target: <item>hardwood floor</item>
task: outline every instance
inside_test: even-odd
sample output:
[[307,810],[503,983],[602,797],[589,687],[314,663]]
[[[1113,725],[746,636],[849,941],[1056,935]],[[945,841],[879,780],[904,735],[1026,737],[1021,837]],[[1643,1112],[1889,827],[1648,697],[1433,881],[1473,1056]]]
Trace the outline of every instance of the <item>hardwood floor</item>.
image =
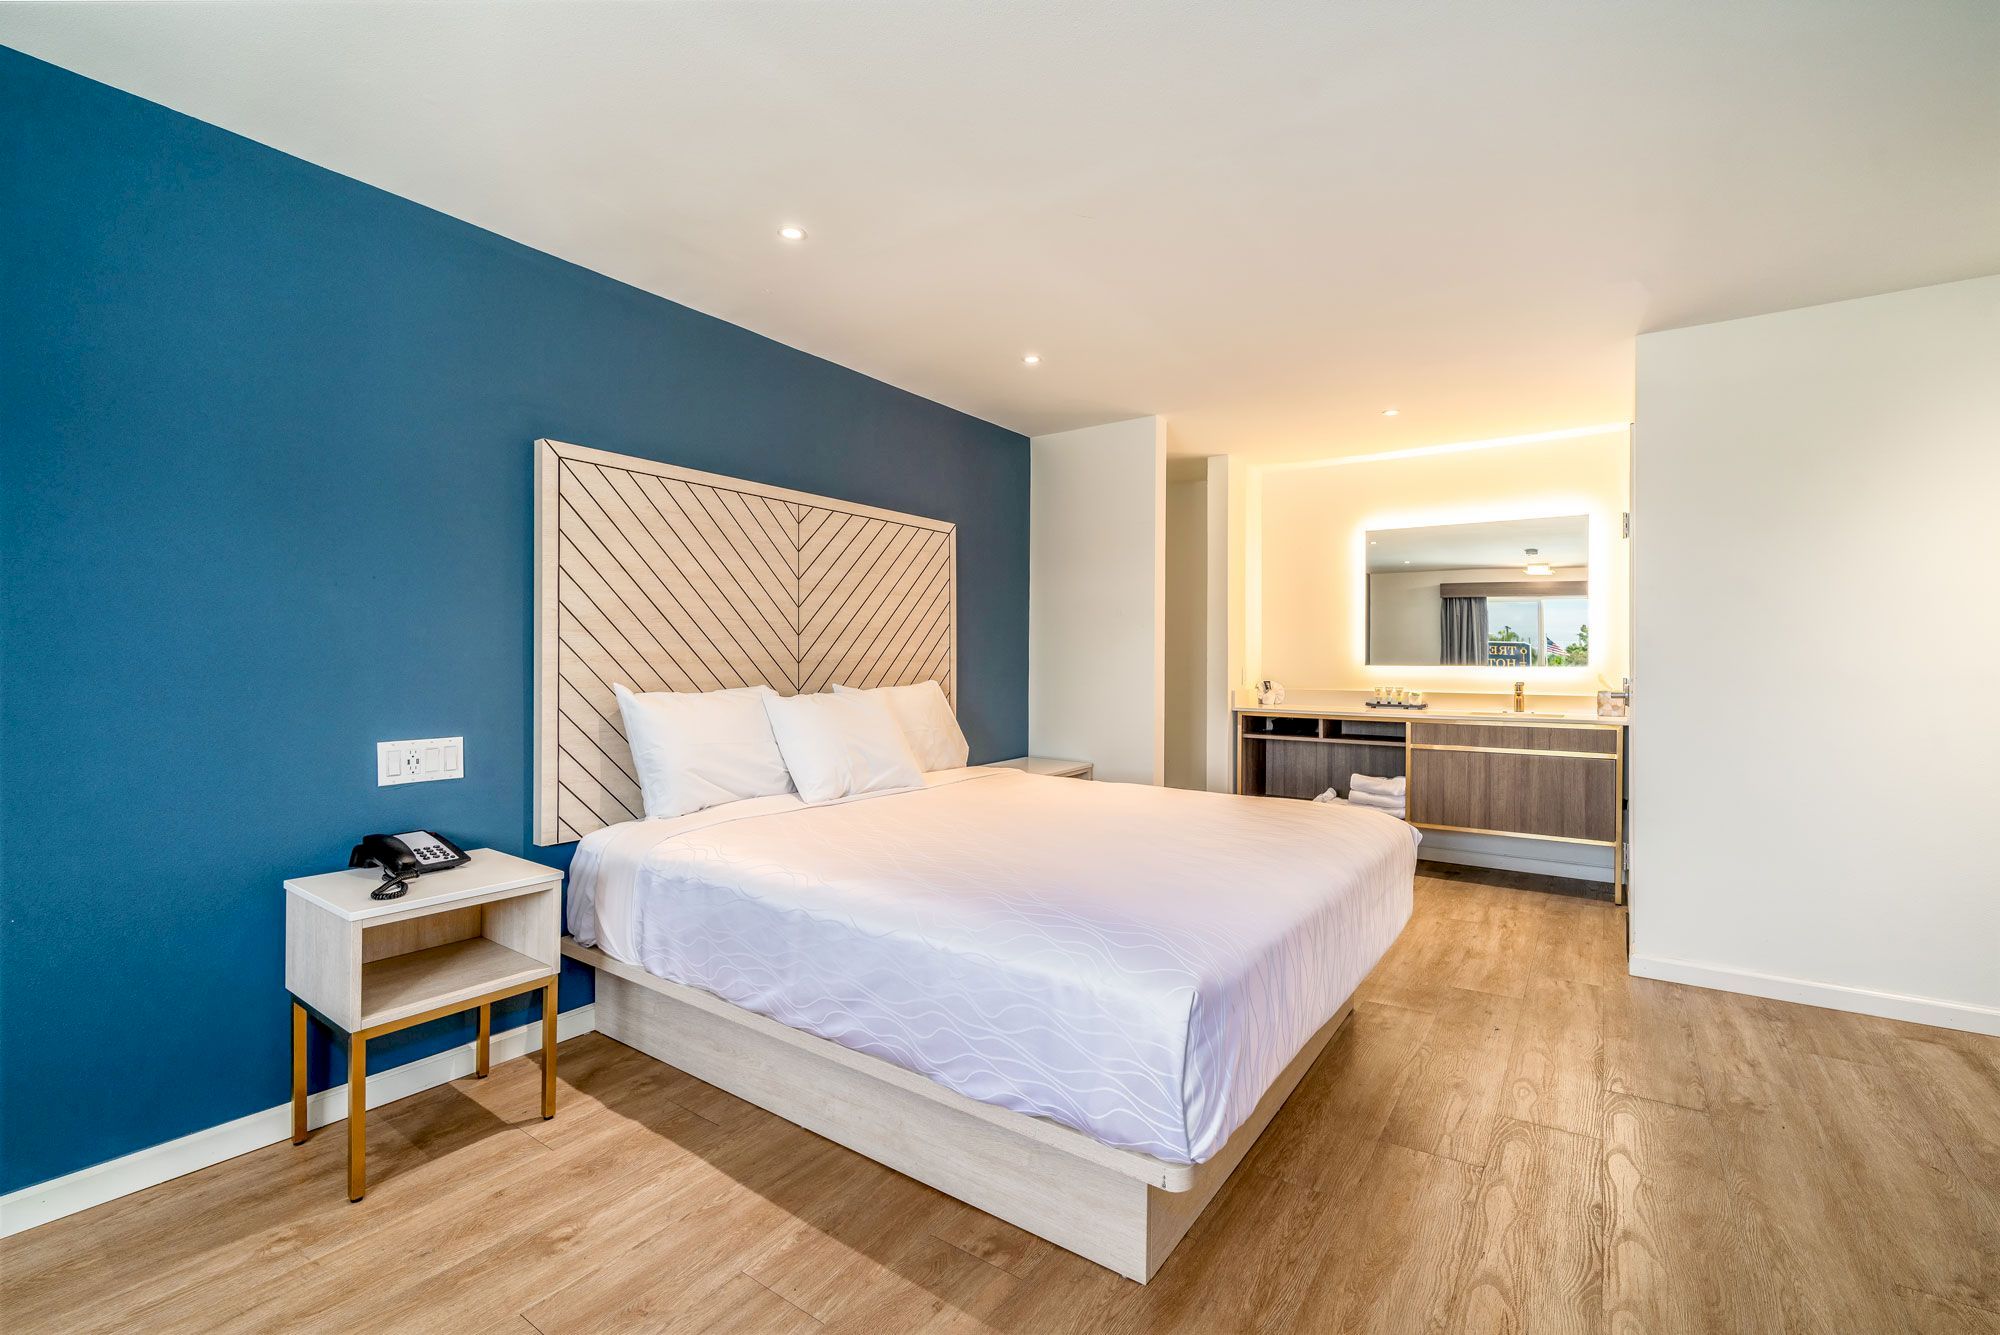
[[8,1331],[314,1330],[867,1332],[1426,1331],[1609,1332],[2000,1332],[2000,1041],[1634,979],[1623,974],[1623,913],[1604,904],[1483,884],[1457,870],[1419,883],[1417,918],[1359,997],[1357,1011],[1231,1182],[1149,1287],[1136,1286],[595,1034],[563,1044],[561,1114],[540,1121],[538,1064],[524,1059],[371,1113],[370,1195],[356,1206],[344,1200],[339,1128],[322,1129],[303,1149],[280,1144],[0,1243],[0,1324]]

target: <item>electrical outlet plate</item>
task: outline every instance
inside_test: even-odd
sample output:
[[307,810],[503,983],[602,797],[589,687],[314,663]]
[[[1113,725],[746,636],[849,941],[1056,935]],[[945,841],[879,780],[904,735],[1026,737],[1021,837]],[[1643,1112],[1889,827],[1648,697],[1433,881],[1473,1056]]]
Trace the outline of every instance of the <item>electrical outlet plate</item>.
[[464,778],[464,749],[462,736],[401,741],[385,741],[377,743],[377,775],[378,787]]

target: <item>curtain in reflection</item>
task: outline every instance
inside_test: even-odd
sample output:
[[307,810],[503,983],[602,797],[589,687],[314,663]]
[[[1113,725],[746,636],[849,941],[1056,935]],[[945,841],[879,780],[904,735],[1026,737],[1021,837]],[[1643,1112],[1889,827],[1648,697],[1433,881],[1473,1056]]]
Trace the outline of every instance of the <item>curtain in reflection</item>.
[[1488,629],[1487,599],[1482,597],[1446,597],[1442,598],[1441,645],[1441,662],[1447,665],[1481,665],[1485,664]]

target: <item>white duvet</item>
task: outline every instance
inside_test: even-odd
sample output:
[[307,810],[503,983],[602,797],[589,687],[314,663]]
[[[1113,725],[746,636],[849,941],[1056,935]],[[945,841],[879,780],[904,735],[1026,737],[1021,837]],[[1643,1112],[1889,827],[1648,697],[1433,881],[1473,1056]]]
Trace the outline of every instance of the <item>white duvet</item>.
[[976,1099],[1059,1121],[1109,1143],[1175,1162],[1202,1162],[1219,1149],[1309,1037],[1327,1021],[1397,937],[1410,916],[1417,832],[1387,814],[1349,806],[1230,796],[974,768],[930,774],[924,788],[807,807],[793,794],[740,801],[685,817],[613,825],[583,839],[570,870],[569,926],[578,941],[791,1026],[897,1063]]

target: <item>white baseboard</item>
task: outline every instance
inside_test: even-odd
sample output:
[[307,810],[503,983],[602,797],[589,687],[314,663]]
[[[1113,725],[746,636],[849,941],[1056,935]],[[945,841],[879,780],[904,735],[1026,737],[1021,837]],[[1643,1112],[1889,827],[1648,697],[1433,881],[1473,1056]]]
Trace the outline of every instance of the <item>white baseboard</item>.
[[[292,1137],[290,1101],[280,1105],[56,1178],[0,1197],[0,1237],[7,1237]],[[373,1109],[474,1073],[474,1042],[463,1045],[368,1076],[368,1106]],[[492,1034],[489,1058],[496,1064],[541,1048],[541,1024],[533,1022]],[[308,1125],[315,1128],[346,1119],[348,1089],[345,1083],[311,1095],[308,1105]],[[558,1042],[595,1031],[594,1005],[588,1004],[559,1014]]]
[[1635,955],[1629,958],[1628,971],[1634,976],[1744,994],[1793,1003],[1857,1013],[1942,1028],[2000,1037],[2000,1008],[1885,992],[1664,958]]

